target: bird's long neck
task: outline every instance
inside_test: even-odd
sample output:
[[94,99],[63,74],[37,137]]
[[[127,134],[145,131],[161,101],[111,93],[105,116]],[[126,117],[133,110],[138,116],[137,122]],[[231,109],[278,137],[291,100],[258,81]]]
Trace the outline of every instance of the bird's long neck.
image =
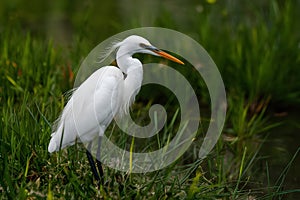
[[125,55],[118,57],[118,54],[117,56],[117,63],[119,67],[125,75],[123,95],[123,99],[124,105],[122,105],[122,108],[125,113],[129,113],[129,108],[132,104],[134,101],[135,97],[139,91],[141,87],[143,76],[143,71],[142,64],[138,59],[134,58],[130,55]]

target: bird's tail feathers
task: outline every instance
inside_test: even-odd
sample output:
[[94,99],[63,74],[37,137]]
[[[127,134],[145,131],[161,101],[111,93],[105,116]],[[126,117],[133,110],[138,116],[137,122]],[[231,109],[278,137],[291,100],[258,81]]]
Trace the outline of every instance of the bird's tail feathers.
[[[52,152],[58,151],[59,148],[58,148],[54,137],[52,137],[48,146],[48,152],[50,153],[54,153]],[[53,135],[54,136],[55,136],[55,132],[51,134]]]
[[63,125],[58,122],[57,121],[55,125],[56,127],[56,128],[52,130],[56,130],[51,134],[51,139],[49,144],[48,147],[48,151],[51,153],[57,151],[58,151],[62,148],[64,148],[60,145],[62,144],[64,130]]

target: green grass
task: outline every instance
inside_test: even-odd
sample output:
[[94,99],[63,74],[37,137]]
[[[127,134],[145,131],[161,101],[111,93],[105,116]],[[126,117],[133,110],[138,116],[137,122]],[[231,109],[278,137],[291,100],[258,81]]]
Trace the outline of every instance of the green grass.
[[[299,82],[300,73],[299,30],[296,21],[299,4],[288,1],[270,1],[261,5],[258,3],[241,5],[237,4],[235,9],[222,2],[201,4],[203,11],[193,15],[190,28],[184,31],[178,23],[167,10],[162,10],[163,15],[157,18],[153,25],[168,27],[189,33],[205,47],[218,65],[225,83],[229,106],[223,136],[206,160],[197,160],[197,151],[201,142],[198,137],[184,156],[169,167],[159,171],[143,174],[127,174],[105,167],[105,179],[108,183],[103,187],[98,189],[90,170],[83,146],[77,145],[51,155],[46,151],[51,132],[51,125],[59,115],[66,102],[64,95],[72,86],[80,62],[96,43],[97,33],[90,35],[89,31],[94,28],[89,19],[95,14],[92,6],[88,6],[90,12],[82,18],[74,15],[75,33],[69,46],[59,45],[37,30],[24,30],[22,22],[15,26],[4,23],[15,22],[13,16],[6,22],[1,19],[0,34],[0,164],[0,199],[93,199],[98,198],[113,199],[244,199],[251,196],[265,199],[282,198],[291,193],[299,192],[300,189],[284,190],[285,177],[297,154],[293,158],[278,178],[277,183],[262,185],[254,178],[259,175],[259,163],[262,159],[258,152],[272,129],[281,123],[270,123],[269,110],[284,106],[291,107],[300,103]],[[168,140],[168,135],[177,128],[175,117],[165,129],[161,137],[152,138],[149,144],[162,147]],[[137,118],[145,116],[153,99],[147,100],[141,98],[140,104],[135,104],[133,110]],[[111,128],[107,131],[112,131],[115,136],[122,135],[115,140],[131,149],[132,138],[120,133],[120,130]],[[7,16],[11,10],[18,14],[18,8],[7,4],[9,10],[0,10],[1,16]],[[132,20],[127,27],[116,27],[114,31],[140,26],[139,21]],[[202,106],[208,110],[209,106],[208,96],[199,97]],[[199,81],[192,83],[202,95],[206,91]],[[34,15],[19,13],[31,23],[36,20]],[[203,125],[199,131],[199,137],[205,129],[208,119],[204,118]],[[169,108],[176,113],[176,108],[172,108],[172,103],[165,101]],[[107,31],[102,35],[103,39],[113,32]],[[114,27],[122,25],[113,23],[107,26]],[[193,80],[193,75],[186,70],[185,74],[190,75]],[[266,175],[270,176],[267,165]],[[240,9],[246,14],[237,13]],[[248,15],[255,16],[251,21]],[[8,28],[2,29],[3,23]]]

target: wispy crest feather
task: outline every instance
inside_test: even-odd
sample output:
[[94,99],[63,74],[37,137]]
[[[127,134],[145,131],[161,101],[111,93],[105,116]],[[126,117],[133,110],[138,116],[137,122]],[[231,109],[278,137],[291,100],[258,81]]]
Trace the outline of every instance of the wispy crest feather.
[[122,41],[118,39],[118,40],[115,41],[111,43],[112,44],[108,47],[102,52],[101,53],[101,57],[100,55],[98,63],[101,63],[102,62],[107,58],[113,53],[116,52],[117,49],[122,45]]

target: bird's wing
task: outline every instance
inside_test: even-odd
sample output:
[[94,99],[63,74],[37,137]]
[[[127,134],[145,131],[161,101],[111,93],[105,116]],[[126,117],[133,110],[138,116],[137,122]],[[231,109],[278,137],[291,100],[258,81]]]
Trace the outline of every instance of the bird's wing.
[[63,111],[56,128],[51,136],[52,136],[48,149],[49,152],[57,151],[61,148],[74,144],[76,139],[78,138],[83,142],[89,142],[97,136],[103,134],[106,128],[111,121],[114,115],[118,110],[120,106],[120,102],[123,89],[123,74],[117,67],[111,66],[107,66],[101,68],[95,72],[85,81],[81,85],[73,94]]

